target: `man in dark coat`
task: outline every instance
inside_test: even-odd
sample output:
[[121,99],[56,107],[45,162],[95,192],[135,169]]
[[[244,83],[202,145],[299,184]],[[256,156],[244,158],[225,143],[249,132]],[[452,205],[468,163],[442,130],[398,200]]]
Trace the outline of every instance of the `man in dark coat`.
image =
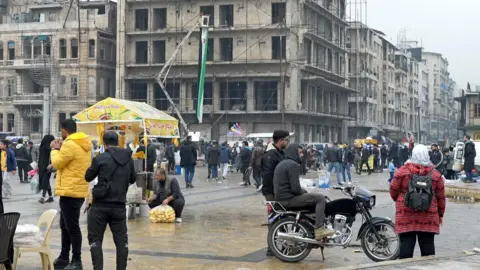
[[390,149],[388,156],[388,158],[390,158],[392,159],[394,164],[396,168],[399,168],[399,152],[398,145],[397,143],[393,143]]
[[243,141],[243,147],[240,153],[241,163],[241,171],[243,175],[243,181],[242,186],[249,186],[251,185],[250,180],[250,175],[251,171],[247,170],[249,166],[251,158],[252,152],[251,148],[248,146],[248,142],[247,141]]
[[464,138],[465,145],[464,146],[464,169],[466,173],[466,182],[473,182],[472,171],[475,167],[475,161],[476,153],[475,146],[471,139],[470,135],[465,135]]
[[442,153],[441,153],[437,144],[432,144],[431,149],[432,147],[432,151],[430,153],[430,160],[434,166],[438,166],[441,162],[443,158],[442,157]]
[[186,140],[183,142],[181,147],[180,148],[180,156],[181,160],[180,164],[184,169],[186,188],[191,188],[195,187],[192,184],[193,179],[195,171],[195,167],[197,160],[197,150],[194,144],[191,140],[191,136],[188,136]]
[[174,173],[175,169],[175,158],[176,146],[174,143],[170,143],[166,150],[166,156],[168,163],[168,173]]
[[262,188],[261,171],[261,162],[264,152],[263,139],[262,141],[261,139],[257,141],[257,145],[253,148],[251,157],[250,162],[250,167],[252,167],[252,171],[253,177],[255,181],[255,186],[257,187],[257,191],[260,192]]
[[385,144],[383,144],[380,149],[381,165],[382,170],[387,167],[388,164],[386,162],[388,155],[388,150]]
[[220,151],[218,147],[218,143],[216,141],[212,141],[212,145],[210,148],[208,157],[208,164],[211,175],[213,181],[219,181],[218,176],[218,169],[219,163]]

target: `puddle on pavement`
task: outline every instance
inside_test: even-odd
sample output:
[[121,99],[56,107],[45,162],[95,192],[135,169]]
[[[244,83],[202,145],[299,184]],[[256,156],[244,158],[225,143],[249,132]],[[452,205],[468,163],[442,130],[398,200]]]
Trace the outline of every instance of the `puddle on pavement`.
[[447,196],[448,202],[456,203],[461,204],[471,204],[480,203],[480,199],[472,197],[464,196]]

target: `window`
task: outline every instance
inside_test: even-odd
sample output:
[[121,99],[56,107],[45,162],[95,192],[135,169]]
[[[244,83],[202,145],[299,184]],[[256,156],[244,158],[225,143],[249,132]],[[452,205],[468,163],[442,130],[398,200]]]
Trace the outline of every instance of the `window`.
[[95,41],[94,39],[90,39],[89,42],[89,58],[95,58]]
[[136,60],[135,63],[138,64],[147,64],[148,60],[148,42],[146,41],[137,41],[136,44],[135,56]]
[[15,115],[13,113],[9,113],[8,115],[7,113],[7,126],[8,124],[7,131],[10,132],[14,132]]
[[8,60],[14,60],[15,58],[15,42],[13,41],[9,41],[8,44]]
[[[154,85],[155,105],[157,109],[166,111],[170,109],[171,105],[164,92],[157,83]],[[177,105],[179,105],[180,97],[180,84],[178,83],[172,83],[170,82],[165,85],[166,90],[173,102]]]
[[42,118],[38,117],[34,117],[36,118],[31,118],[31,132],[41,132],[41,128]]
[[106,84],[110,87],[106,90],[109,91],[109,97],[115,98],[115,85],[113,80],[112,79],[108,79],[108,84]]
[[33,42],[33,48],[34,58],[36,58],[41,55],[42,55],[42,42],[39,38],[35,38]]
[[221,38],[219,39],[220,47],[221,61],[232,61],[233,59],[233,38]]
[[100,87],[100,95],[102,98],[106,98],[105,79],[104,77],[100,77],[99,85]]
[[153,22],[152,20],[153,26],[153,30],[164,29],[166,28],[167,22],[167,9],[165,8],[156,8],[154,9],[153,10]]
[[278,109],[277,99],[278,91],[278,81],[267,81],[263,82],[254,82],[255,96],[255,109],[259,111],[274,111]]
[[105,60],[105,45],[106,45],[104,41],[101,41],[100,44],[100,58],[101,60]]
[[94,20],[95,18],[95,17],[97,10],[95,9],[88,9],[87,12],[87,20]]
[[88,96],[91,97],[96,97],[96,83],[95,76],[88,76]]
[[246,110],[246,100],[247,82],[221,82],[220,85],[220,90],[221,110],[225,110],[244,111]]
[[[212,105],[213,103],[213,83],[211,82],[205,82],[204,85],[204,95],[203,104],[206,105]],[[191,91],[192,89],[193,107],[195,111],[197,109],[198,93],[198,84],[193,82]]]
[[45,40],[43,42],[44,54],[47,55],[51,55],[51,46],[50,39]]
[[272,3],[272,16],[271,16],[273,25],[274,24],[277,23],[281,23],[285,22],[286,14],[286,3]]
[[166,51],[165,40],[155,40],[157,41],[153,41],[153,63],[157,64],[160,63],[165,63],[166,53]]
[[0,41],[0,60],[4,60],[4,51],[3,42]]
[[57,20],[56,17],[56,13],[54,12],[49,12],[49,15],[48,20],[51,22],[55,22]]
[[214,40],[213,38],[209,38],[208,40],[207,47],[207,61],[214,61],[214,48],[215,50],[214,44]]
[[474,104],[474,108],[473,115],[474,118],[480,118],[480,104]]
[[3,114],[0,114],[0,131],[5,131],[3,125]]
[[135,29],[138,30],[143,31],[148,30],[148,9],[136,9],[135,12]]
[[57,93],[59,97],[65,97],[66,95],[66,76],[62,75],[59,78],[58,88]]
[[70,115],[70,119],[71,119],[78,113],[74,112],[71,112]]
[[219,25],[221,26],[225,26],[229,27],[233,26],[234,20],[233,5],[221,5],[219,6],[220,10],[220,20]]
[[16,92],[16,78],[8,78],[7,81],[7,96],[13,96]]
[[66,120],[66,113],[59,113],[58,129],[59,133],[61,130],[61,126],[62,122]]
[[273,36],[272,39],[272,59],[276,60],[285,59],[286,59],[286,37],[284,36],[283,35],[280,40],[280,37],[281,36]]
[[200,9],[200,14],[203,15],[208,15],[209,17],[209,26],[214,26],[214,14],[215,14],[214,10],[214,6],[201,6]]
[[77,96],[78,94],[78,78],[76,77],[71,77],[70,80],[70,96]]
[[74,38],[72,38],[70,42],[71,44],[71,58],[78,58],[78,39]]
[[147,100],[147,93],[148,89],[147,82],[145,81],[139,80],[135,80],[131,85],[130,96],[130,100],[135,101],[142,102],[146,102]]
[[59,47],[60,45],[59,51],[59,55],[60,59],[65,59],[67,55],[67,49],[66,40],[64,39],[60,39],[59,42]]

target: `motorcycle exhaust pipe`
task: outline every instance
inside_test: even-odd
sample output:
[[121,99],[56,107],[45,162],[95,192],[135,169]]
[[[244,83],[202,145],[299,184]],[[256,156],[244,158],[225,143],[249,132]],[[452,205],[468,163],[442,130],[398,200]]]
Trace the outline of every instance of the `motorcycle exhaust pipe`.
[[319,242],[314,239],[301,237],[299,236],[289,234],[285,233],[278,232],[277,237],[277,239],[304,243],[313,244],[318,244]]

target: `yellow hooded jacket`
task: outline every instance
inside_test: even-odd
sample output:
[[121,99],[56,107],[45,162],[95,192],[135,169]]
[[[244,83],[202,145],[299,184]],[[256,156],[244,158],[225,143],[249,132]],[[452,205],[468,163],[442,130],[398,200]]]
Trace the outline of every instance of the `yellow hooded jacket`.
[[91,156],[92,144],[89,136],[82,132],[77,132],[67,137],[63,143],[60,150],[51,150],[51,161],[52,165],[57,171],[55,191],[55,195],[76,198],[86,198],[88,195],[88,183],[85,179],[85,173],[91,163]]

